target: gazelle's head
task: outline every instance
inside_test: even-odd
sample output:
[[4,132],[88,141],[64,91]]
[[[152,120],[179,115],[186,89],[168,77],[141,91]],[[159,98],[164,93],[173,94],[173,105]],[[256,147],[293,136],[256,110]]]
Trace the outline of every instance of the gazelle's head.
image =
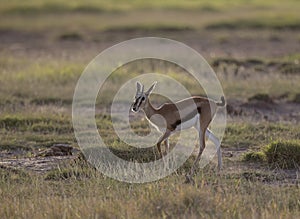
[[134,99],[134,101],[132,105],[131,110],[134,112],[138,112],[139,110],[144,108],[146,103],[148,100],[149,96],[155,87],[155,86],[157,82],[154,82],[149,89],[145,92],[144,91],[144,85],[143,85],[139,82],[137,82],[136,85],[137,86],[136,93]]

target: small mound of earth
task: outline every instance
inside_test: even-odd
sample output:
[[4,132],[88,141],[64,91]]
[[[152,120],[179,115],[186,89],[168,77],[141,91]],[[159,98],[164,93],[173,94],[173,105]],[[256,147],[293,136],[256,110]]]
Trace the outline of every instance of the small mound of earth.
[[51,147],[39,152],[36,156],[42,156],[46,157],[51,156],[67,156],[72,155],[72,152],[74,148],[72,146],[65,144],[56,144],[52,146]]

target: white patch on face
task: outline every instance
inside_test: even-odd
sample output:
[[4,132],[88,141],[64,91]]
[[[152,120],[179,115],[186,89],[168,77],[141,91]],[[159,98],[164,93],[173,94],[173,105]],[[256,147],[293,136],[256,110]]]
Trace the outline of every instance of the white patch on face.
[[199,123],[199,127],[200,129],[200,123],[199,118],[200,120],[200,114],[196,114],[193,118],[184,122],[180,124],[176,127],[175,131],[178,131],[191,128],[192,127],[196,127],[194,128],[198,129],[198,127],[197,127]]

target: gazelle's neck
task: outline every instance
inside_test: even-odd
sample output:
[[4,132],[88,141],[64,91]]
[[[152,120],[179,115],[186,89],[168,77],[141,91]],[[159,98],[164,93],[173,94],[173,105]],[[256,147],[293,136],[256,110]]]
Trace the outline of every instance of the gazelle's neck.
[[149,119],[155,114],[156,114],[157,109],[153,107],[151,103],[150,102],[149,98],[147,98],[147,101],[143,109],[148,119]]

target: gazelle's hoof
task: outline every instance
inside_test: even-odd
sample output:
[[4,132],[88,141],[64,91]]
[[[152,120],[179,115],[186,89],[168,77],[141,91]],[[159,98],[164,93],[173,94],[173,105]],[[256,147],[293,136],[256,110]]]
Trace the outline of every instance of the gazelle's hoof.
[[192,176],[186,175],[186,179],[184,183],[186,184],[190,184],[194,185],[195,183],[194,178],[193,180]]

